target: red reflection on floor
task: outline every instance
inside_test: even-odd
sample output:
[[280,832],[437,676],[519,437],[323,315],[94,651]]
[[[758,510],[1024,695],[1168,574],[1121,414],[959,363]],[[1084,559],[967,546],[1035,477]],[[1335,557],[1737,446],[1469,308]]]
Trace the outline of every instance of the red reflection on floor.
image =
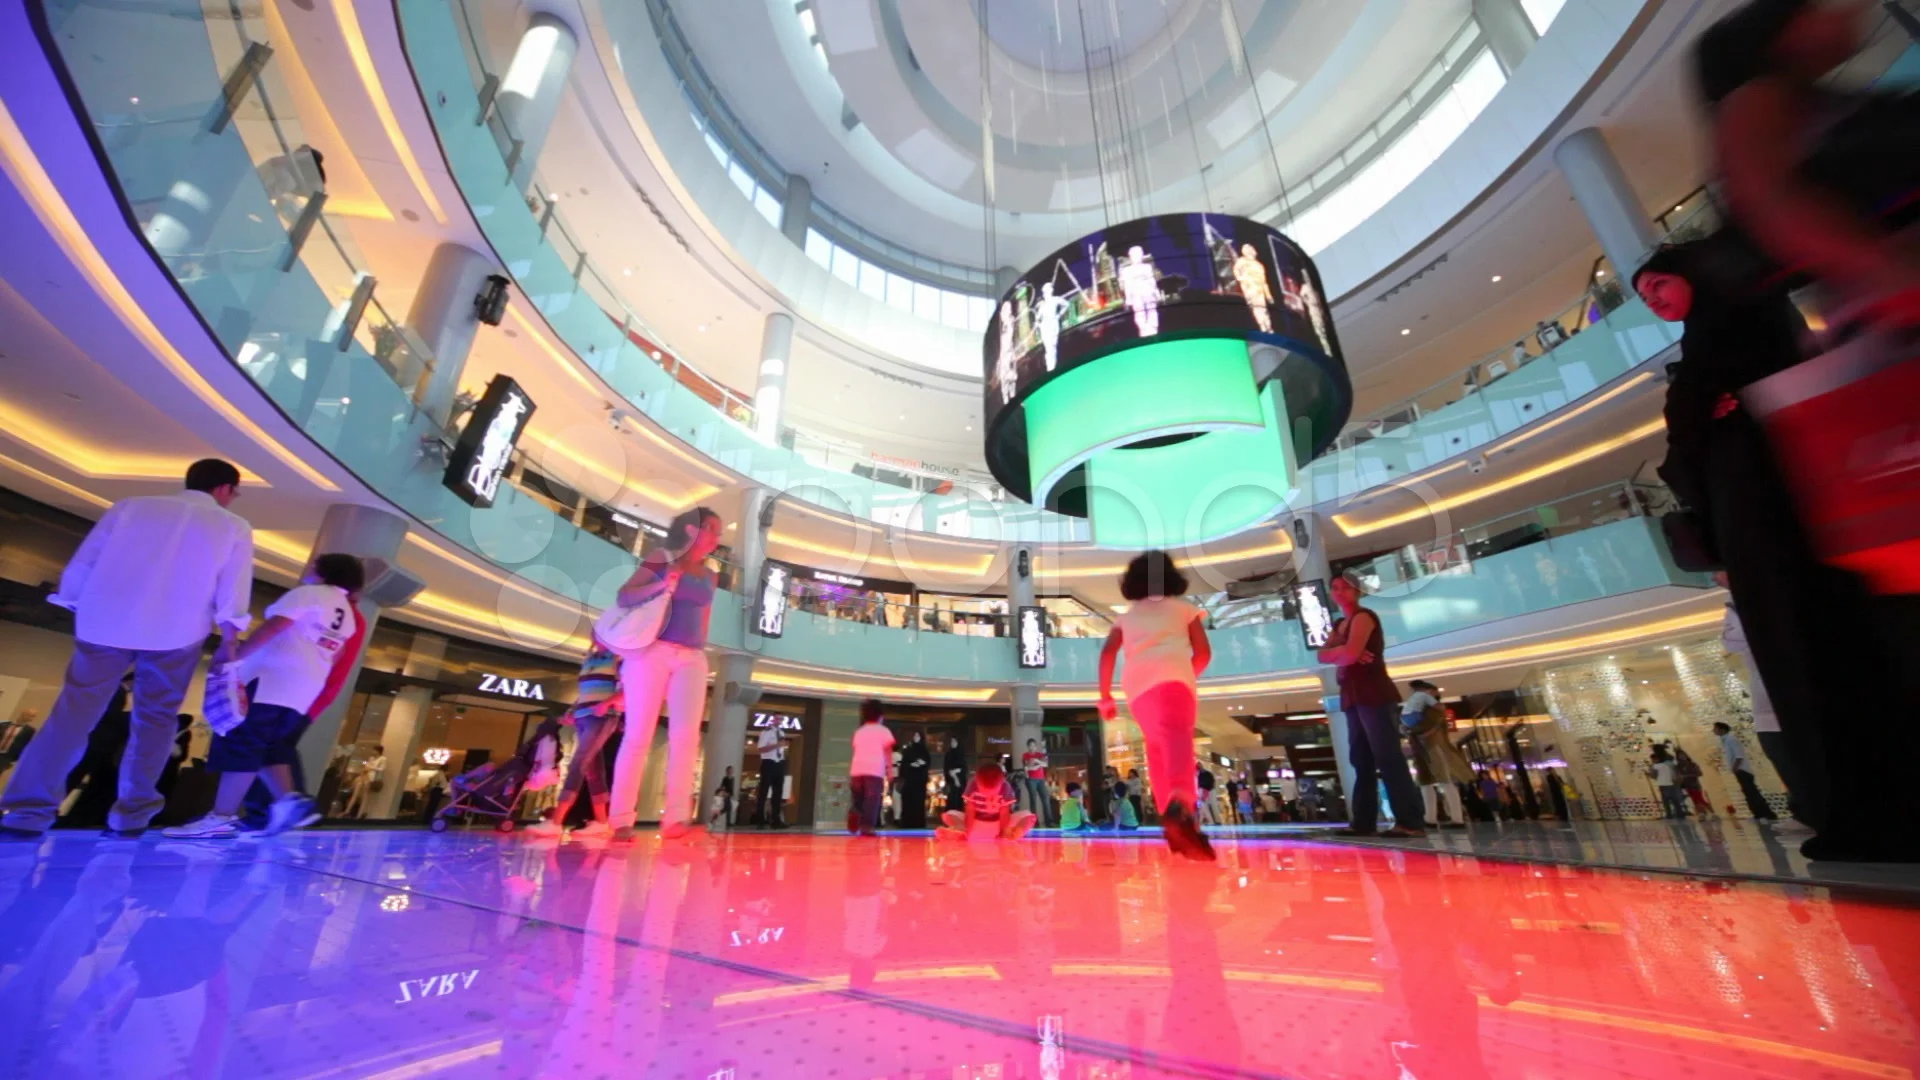
[[1915,1070],[1920,911],[1832,897],[1826,889],[1525,865],[1277,840],[1221,841],[1218,867],[1173,861],[1156,841],[1047,839],[1000,845],[947,845],[922,838],[740,836],[607,848],[455,834],[318,832],[284,846],[142,848],[120,864],[73,840],[47,845],[34,866],[0,862],[0,993],[0,1074],[141,1075],[127,1048],[194,1075],[539,1075],[1100,1078],[1167,1076],[1412,1077],[1910,1077]]

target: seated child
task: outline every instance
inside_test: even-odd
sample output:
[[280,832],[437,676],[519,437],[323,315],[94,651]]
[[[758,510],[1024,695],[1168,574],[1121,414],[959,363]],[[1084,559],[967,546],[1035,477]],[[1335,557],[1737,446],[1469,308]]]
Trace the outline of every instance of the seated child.
[[1036,819],[1032,812],[1013,812],[1016,799],[999,764],[988,760],[978,766],[964,794],[964,811],[948,811],[943,814],[944,827],[937,831],[938,838],[975,840],[1020,839],[1032,828]]
[[1139,820],[1130,798],[1127,786],[1124,782],[1116,782],[1113,786],[1110,802],[1111,809],[1108,827],[1120,830],[1131,830],[1139,828]]
[[1066,797],[1060,805],[1060,827],[1062,831],[1086,831],[1089,827],[1084,800],[1084,794],[1080,784],[1069,782],[1066,787]]

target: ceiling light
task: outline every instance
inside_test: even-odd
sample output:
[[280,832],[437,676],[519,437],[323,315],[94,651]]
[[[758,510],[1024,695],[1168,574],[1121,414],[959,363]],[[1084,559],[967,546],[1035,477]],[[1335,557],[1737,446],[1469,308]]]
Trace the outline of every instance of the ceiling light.
[[627,267],[622,270],[623,275],[628,277],[632,276],[633,270],[629,267]]
[[965,426],[965,431],[972,432],[972,426],[973,425],[969,424]]
[[[1682,205],[1676,205],[1674,208],[1674,212],[1680,212],[1684,209]],[[134,100],[137,102],[137,99]]]
[[1603,278],[1607,276],[1607,272],[1604,268],[1596,271],[1596,278]]
[[1402,328],[1400,332],[1401,336],[1408,336],[1412,333],[1410,328]]
[[708,325],[704,323],[698,325],[697,330],[704,333],[708,330]]
[[1503,280],[1502,275],[1494,274],[1490,279],[1492,283],[1499,283]]
[[662,354],[658,349],[650,351],[650,355],[653,360],[658,361],[662,359]]
[[130,103],[136,105],[140,104],[140,98],[137,96],[131,96],[129,99]]
[[907,418],[906,414],[900,414],[898,418],[902,421],[905,421]]

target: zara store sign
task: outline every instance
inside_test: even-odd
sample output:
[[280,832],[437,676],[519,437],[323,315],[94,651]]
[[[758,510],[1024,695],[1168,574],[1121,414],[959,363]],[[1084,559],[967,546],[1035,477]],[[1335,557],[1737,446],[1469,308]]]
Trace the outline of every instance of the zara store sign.
[[511,678],[492,673],[482,673],[479,687],[480,691],[529,700],[545,701],[546,697],[543,684],[522,678]]

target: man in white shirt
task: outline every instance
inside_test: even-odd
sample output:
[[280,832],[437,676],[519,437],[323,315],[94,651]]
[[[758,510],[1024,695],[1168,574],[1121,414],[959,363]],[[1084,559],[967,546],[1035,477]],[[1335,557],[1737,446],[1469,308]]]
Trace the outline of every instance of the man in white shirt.
[[121,764],[117,801],[109,814],[107,836],[138,837],[165,803],[156,786],[175,740],[177,715],[209,635],[217,627],[223,639],[215,660],[230,658],[235,635],[248,626],[252,576],[251,525],[227,509],[237,495],[241,476],[234,464],[206,458],[188,468],[184,491],[169,495],[134,497],[115,504],[92,529],[64,571],[59,588],[48,600],[75,612],[77,640],[60,695],[41,730],[21,758],[0,803],[0,833],[13,838],[36,838],[52,825],[65,790],[65,779],[84,754],[88,739],[129,668],[135,677],[130,736]]
[[786,827],[784,820],[784,784],[786,772],[785,752],[786,748],[779,726],[779,714],[768,714],[768,727],[761,729],[756,745],[759,758],[758,782],[755,799],[755,818],[764,827],[782,829]]
[[1713,726],[1713,731],[1718,738],[1726,765],[1733,772],[1747,802],[1749,810],[1757,821],[1766,822],[1776,821],[1777,817],[1756,784],[1745,747],[1726,722],[1716,722]]

